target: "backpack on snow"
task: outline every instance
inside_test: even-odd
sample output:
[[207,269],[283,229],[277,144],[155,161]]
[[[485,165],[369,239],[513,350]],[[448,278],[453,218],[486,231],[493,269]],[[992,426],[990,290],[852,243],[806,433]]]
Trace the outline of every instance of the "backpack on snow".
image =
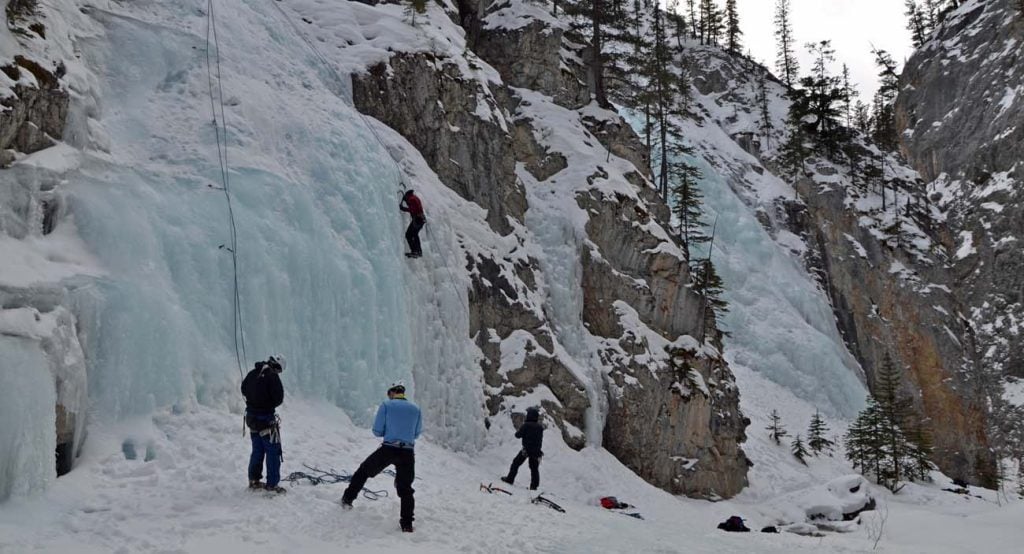
[[730,532],[748,532],[751,530],[745,526],[743,522],[743,519],[738,516],[731,516],[724,522],[720,523],[717,527],[722,530]]

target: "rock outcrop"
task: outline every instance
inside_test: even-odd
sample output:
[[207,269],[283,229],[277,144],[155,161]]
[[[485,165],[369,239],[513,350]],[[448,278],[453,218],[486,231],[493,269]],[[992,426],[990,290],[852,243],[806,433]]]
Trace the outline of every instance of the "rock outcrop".
[[58,67],[51,71],[34,61],[22,56],[15,56],[13,63],[0,66],[0,71],[14,83],[12,96],[0,99],[0,131],[0,151],[9,149],[24,153],[30,153],[48,147],[61,138],[68,113],[69,95],[58,79],[63,75],[63,67]]
[[[933,441],[935,462],[942,471],[963,480],[981,483],[993,462],[988,446],[983,405],[979,403],[972,374],[963,370],[966,331],[963,320],[953,314],[959,313],[958,301],[951,292],[951,278],[944,264],[915,257],[886,237],[880,237],[860,221],[861,214],[850,210],[846,192],[837,188],[823,187],[811,178],[796,182],[802,202],[790,203],[787,213],[801,212],[794,204],[802,205],[807,220],[803,235],[813,249],[807,255],[817,263],[818,275],[831,300],[839,328],[850,351],[861,364],[872,390],[879,370],[886,360],[903,370],[902,388],[911,398]],[[802,226],[794,221],[792,228],[799,231]],[[933,253],[941,257],[941,249]]]
[[462,197],[488,209],[488,221],[498,233],[507,234],[512,228],[508,218],[521,222],[526,209],[525,195],[516,178],[513,143],[502,107],[485,82],[463,75],[459,63],[427,53],[397,54],[387,63],[378,64],[353,77],[353,99],[359,110],[380,120],[398,132],[417,148],[442,180]]
[[[446,185],[487,210],[490,227],[518,245],[510,255],[472,254],[465,261],[471,277],[469,331],[480,351],[489,415],[516,411],[518,397],[540,401],[570,447],[581,448],[595,439],[646,480],[671,492],[709,498],[730,497],[746,486],[747,460],[740,447],[748,422],[739,411],[737,387],[720,352],[720,335],[699,296],[690,289],[690,276],[678,245],[667,231],[668,209],[650,188],[649,154],[625,119],[591,105],[585,70],[563,24],[526,2],[464,2],[449,16],[465,28],[467,48],[460,58],[445,58],[423,53],[393,53],[389,61],[352,76],[356,107],[390,126],[415,146]],[[546,266],[528,253],[545,249],[545,259],[558,258],[559,268]],[[565,290],[576,306],[559,305],[550,289]]]

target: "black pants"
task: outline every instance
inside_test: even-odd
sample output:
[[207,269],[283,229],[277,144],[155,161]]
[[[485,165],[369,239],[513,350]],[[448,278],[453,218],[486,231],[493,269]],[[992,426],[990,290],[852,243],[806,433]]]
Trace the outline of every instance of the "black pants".
[[405,525],[411,525],[414,518],[414,490],[412,486],[415,476],[415,457],[413,449],[408,449],[382,445],[379,449],[372,453],[357,469],[343,495],[343,502],[350,504],[354,501],[365,484],[366,480],[377,475],[390,465],[394,465],[396,470],[395,487],[401,501],[400,516],[400,524]]
[[530,489],[537,489],[539,486],[540,475],[539,473],[540,455],[528,455],[525,450],[521,450],[514,459],[511,465],[507,477],[510,482],[514,482],[519,469],[523,462],[529,460],[529,466],[531,474],[531,480]]
[[410,253],[418,255],[422,255],[422,249],[420,240],[418,234],[426,222],[425,217],[415,217],[414,215],[407,229],[405,236],[409,245]]

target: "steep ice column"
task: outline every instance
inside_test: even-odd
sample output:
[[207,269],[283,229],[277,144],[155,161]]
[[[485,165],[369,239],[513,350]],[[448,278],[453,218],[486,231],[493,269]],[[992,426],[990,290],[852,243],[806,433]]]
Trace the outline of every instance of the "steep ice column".
[[[248,366],[274,352],[286,354],[289,364],[283,378],[287,393],[332,400],[364,423],[372,415],[386,383],[410,376],[411,344],[406,307],[400,224],[394,206],[397,171],[356,113],[323,82],[321,69],[299,38],[284,32],[272,6],[252,2],[218,16],[228,130],[231,188],[238,233],[238,277]],[[241,402],[233,344],[232,305],[234,278],[228,245],[228,220],[220,180],[215,133],[211,125],[203,37],[205,18],[192,2],[147,5],[144,20],[91,10],[106,32],[81,49],[98,75],[97,111],[87,127],[108,136],[110,156],[90,156],[67,177],[76,184],[69,200],[82,237],[107,270],[107,276],[74,296],[89,360],[89,383],[97,416],[114,419],[173,404],[238,407]]]
[[729,311],[721,320],[722,326],[732,334],[726,341],[726,350],[734,361],[759,372],[831,415],[851,417],[864,405],[866,391],[858,376],[862,373],[859,366],[849,353],[837,329],[831,307],[824,293],[794,258],[767,233],[752,211],[723,180],[716,170],[702,159],[691,160],[701,169],[703,176],[699,184],[704,200],[708,223],[717,222],[712,259],[725,284],[724,298],[729,304]]
[[[582,224],[572,219],[578,209],[573,199],[560,204],[549,199],[532,198],[525,218],[527,226],[543,249],[538,261],[543,269],[543,291],[545,295],[545,313],[549,316],[556,339],[555,348],[560,360],[571,370],[585,388],[590,404],[586,414],[586,436],[588,445],[601,446],[608,399],[604,393],[604,377],[600,370],[603,365],[596,357],[598,350],[593,337],[582,324],[583,306],[582,272],[580,251],[585,247],[580,240]],[[526,184],[528,193],[539,194],[541,188],[532,177],[521,172],[520,176]]]
[[56,402],[55,385],[48,361],[38,342],[25,338],[0,335],[0,417],[3,423],[0,427],[0,502],[13,495],[19,496],[43,489],[55,476],[54,451],[56,444],[54,407]]

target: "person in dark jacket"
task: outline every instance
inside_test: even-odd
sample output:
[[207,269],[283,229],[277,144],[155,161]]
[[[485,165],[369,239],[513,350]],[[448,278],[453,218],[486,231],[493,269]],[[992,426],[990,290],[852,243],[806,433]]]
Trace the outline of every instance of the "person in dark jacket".
[[[283,403],[283,386],[279,377],[285,366],[285,358],[280,355],[274,355],[264,362],[258,362],[242,381],[241,391],[246,401],[245,422],[250,431],[252,450],[248,468],[249,488],[266,490],[277,493],[283,493],[287,490],[279,486],[282,454],[279,424],[275,409]],[[261,481],[264,462],[266,458],[267,480],[265,485]]]
[[412,218],[405,235],[411,251],[405,256],[416,258],[422,256],[422,249],[420,240],[418,234],[426,222],[424,211],[420,199],[415,195],[413,190],[407,190],[404,194],[399,206],[401,211],[408,212]]
[[379,406],[372,429],[374,435],[383,439],[383,444],[364,461],[353,475],[341,501],[343,509],[351,509],[353,502],[365,484],[366,480],[377,475],[390,465],[394,465],[396,470],[395,485],[400,501],[400,527],[403,532],[413,532],[414,508],[414,491],[412,487],[415,477],[415,462],[414,445],[422,430],[422,421],[420,409],[413,403],[406,399],[404,383],[395,383],[387,391],[388,400]]
[[540,477],[539,472],[540,459],[543,455],[542,446],[544,427],[539,421],[539,409],[535,407],[529,407],[526,413],[525,421],[515,433],[515,438],[522,438],[522,448],[513,460],[507,476],[501,477],[501,480],[509,484],[513,484],[519,469],[523,462],[528,460],[531,473],[530,490],[536,490],[539,486]]

